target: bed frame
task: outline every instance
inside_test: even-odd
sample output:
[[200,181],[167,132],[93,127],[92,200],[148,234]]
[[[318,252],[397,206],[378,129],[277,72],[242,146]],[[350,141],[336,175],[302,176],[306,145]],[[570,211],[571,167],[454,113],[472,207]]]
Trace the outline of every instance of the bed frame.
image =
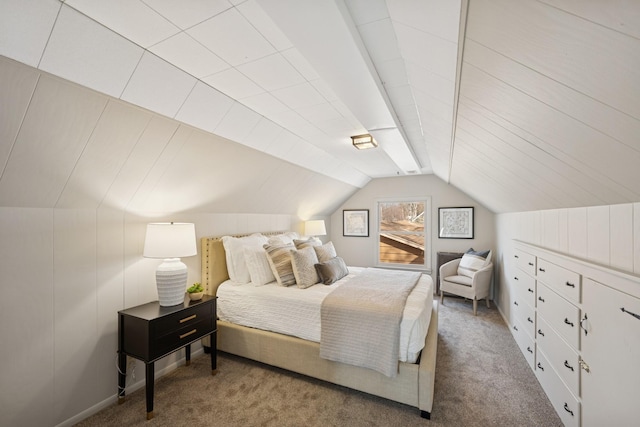
[[[242,326],[218,320],[217,349],[229,353],[343,386],[419,408],[422,417],[430,419],[433,403],[438,332],[438,302],[434,300],[430,323],[423,349],[417,363],[399,363],[399,374],[393,379],[373,370],[323,359],[319,356],[320,344],[290,336]],[[224,248],[220,237],[206,237],[201,239],[202,273],[202,281],[206,293],[215,296],[219,285],[228,278]],[[261,233],[267,236],[283,234],[280,232]],[[205,341],[204,346],[211,345]]]

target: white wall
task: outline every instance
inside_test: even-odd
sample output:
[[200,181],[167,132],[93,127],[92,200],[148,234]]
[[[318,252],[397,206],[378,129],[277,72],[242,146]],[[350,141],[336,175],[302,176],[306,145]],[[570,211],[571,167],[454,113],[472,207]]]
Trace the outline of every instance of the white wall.
[[505,278],[512,273],[503,267],[503,260],[511,254],[513,239],[519,240],[629,273],[640,274],[640,203],[625,204],[502,214],[496,216],[496,225],[498,249],[496,260],[499,264],[499,282],[496,300],[506,319],[510,321],[509,298],[511,291]]
[[[115,401],[117,386],[116,360],[117,340],[117,311],[157,299],[154,270],[160,261],[141,257],[147,222],[167,220],[195,222],[197,237],[243,232],[300,229],[301,223],[296,216],[261,214],[195,214],[135,216],[120,210],[104,209],[0,208],[0,280],[2,296],[0,300],[0,353],[2,386],[0,390],[0,426],[40,426],[71,425],[93,412]],[[188,283],[200,281],[200,257],[195,256],[183,259],[189,270]],[[175,368],[175,362],[185,357],[181,351],[157,362],[156,372]],[[142,386],[144,379],[144,364],[138,363],[135,382],[128,374],[127,385]],[[142,406],[140,412],[142,418],[145,410]]]
[[[380,198],[431,196],[432,276],[435,280],[436,252],[441,251],[463,252],[472,247],[477,250],[490,249],[495,248],[495,222],[493,213],[465,194],[441,180],[434,175],[419,175],[374,179],[348,199],[331,217],[332,228],[330,237],[334,244],[339,255],[343,257],[348,265],[361,266],[375,266],[377,255],[376,224],[375,220],[376,200]],[[438,207],[469,207],[474,206],[474,218],[475,228],[474,239],[438,239]],[[343,209],[370,209],[370,234],[368,238],[360,237],[344,237],[342,223]]]

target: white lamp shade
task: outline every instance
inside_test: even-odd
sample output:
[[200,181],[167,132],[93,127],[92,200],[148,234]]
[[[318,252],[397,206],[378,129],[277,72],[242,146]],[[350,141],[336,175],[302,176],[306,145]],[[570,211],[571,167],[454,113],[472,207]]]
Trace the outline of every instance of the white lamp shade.
[[326,235],[326,231],[325,224],[324,220],[310,220],[305,222],[305,230],[304,234],[308,236],[322,236]]
[[182,257],[193,256],[197,254],[195,228],[194,223],[149,223],[147,227],[143,256],[149,258],[178,258]]

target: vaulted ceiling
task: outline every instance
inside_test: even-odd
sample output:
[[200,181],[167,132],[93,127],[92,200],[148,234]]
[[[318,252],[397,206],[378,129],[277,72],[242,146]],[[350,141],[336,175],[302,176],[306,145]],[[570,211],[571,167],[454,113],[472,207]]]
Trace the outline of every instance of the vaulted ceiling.
[[[44,205],[82,206],[84,186],[100,188],[99,203],[117,190],[127,194],[127,201],[141,198],[140,185],[156,188],[162,177],[152,179],[164,157],[181,156],[203,170],[226,150],[213,146],[205,135],[215,135],[248,147],[223,161],[241,163],[257,150],[313,173],[303,178],[344,197],[373,178],[412,174],[434,174],[496,212],[505,212],[637,202],[640,196],[640,2],[557,0],[194,0],[65,0],[6,0],[0,7],[0,54],[35,69],[30,84],[25,70],[0,66],[3,78],[0,159],[4,161],[0,183],[0,198],[22,182],[19,170],[30,162],[30,153],[46,151],[38,136],[42,116],[56,119],[55,111],[38,115],[38,108],[59,109],[59,103],[74,103],[74,108],[59,115],[75,117],[74,164],[41,167],[62,168],[73,175],[59,176],[69,194],[57,193],[54,201],[45,185],[35,192]],[[78,84],[107,97],[73,96],[75,86],[62,88],[37,70]],[[380,144],[375,150],[354,150],[349,136],[370,132]],[[183,170],[164,182],[178,195],[193,197],[204,188],[181,194]],[[301,170],[270,165],[287,171],[271,177],[274,187],[290,182]],[[103,157],[118,159],[104,166],[103,182],[83,183],[100,175],[91,172]],[[167,142],[150,158],[140,142],[156,138]],[[259,196],[252,175],[236,182]],[[140,175],[135,193],[127,184],[127,172]],[[112,140],[116,151],[107,155],[92,147],[108,147]],[[64,146],[50,148],[53,159]],[[202,173],[203,187],[213,177]],[[333,204],[332,195],[317,203]],[[188,139],[190,150],[179,150]],[[199,174],[189,173],[191,185]],[[27,195],[12,193],[14,200]],[[330,179],[318,181],[316,174]]]

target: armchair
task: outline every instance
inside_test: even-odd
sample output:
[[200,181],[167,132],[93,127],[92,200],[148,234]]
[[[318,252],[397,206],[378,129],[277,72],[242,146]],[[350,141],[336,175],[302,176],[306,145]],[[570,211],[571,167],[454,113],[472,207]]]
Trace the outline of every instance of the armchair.
[[488,309],[490,305],[489,297],[491,280],[493,271],[493,265],[490,261],[488,265],[481,268],[469,275],[460,275],[458,272],[459,265],[462,259],[456,259],[444,264],[440,267],[441,293],[441,304],[444,304],[444,293],[446,292],[473,300],[473,309],[474,315],[477,315],[477,301],[485,298]]

